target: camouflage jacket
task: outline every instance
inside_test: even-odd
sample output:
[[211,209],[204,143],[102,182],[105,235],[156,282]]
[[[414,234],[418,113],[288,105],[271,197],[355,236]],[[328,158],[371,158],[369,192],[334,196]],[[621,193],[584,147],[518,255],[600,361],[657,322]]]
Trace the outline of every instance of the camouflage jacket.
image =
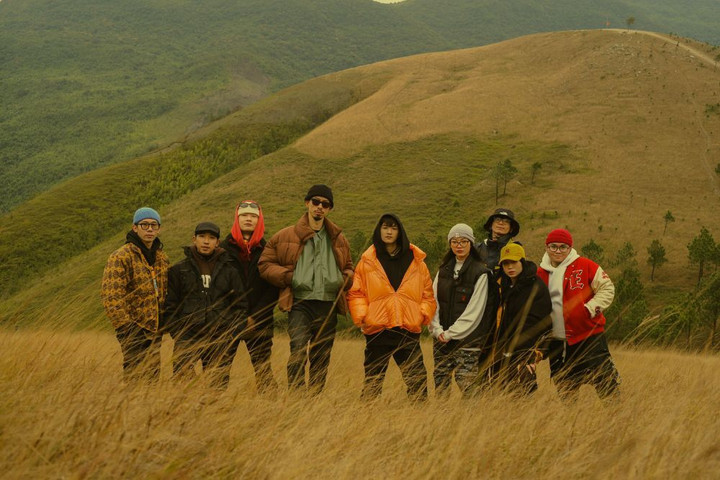
[[104,308],[115,329],[130,323],[134,323],[151,332],[158,332],[160,318],[160,313],[166,297],[169,262],[168,258],[162,250],[157,249],[155,265],[151,267],[146,260],[139,247],[131,243],[127,243],[110,255],[103,274],[101,293]]

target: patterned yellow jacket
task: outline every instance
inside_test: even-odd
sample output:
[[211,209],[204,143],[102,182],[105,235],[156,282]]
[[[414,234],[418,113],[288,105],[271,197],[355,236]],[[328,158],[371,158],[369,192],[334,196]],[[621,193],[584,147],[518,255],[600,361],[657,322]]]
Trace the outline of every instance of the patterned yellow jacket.
[[144,257],[140,248],[132,243],[127,243],[110,255],[103,274],[101,294],[105,311],[115,329],[130,323],[134,323],[151,332],[158,332],[161,311],[164,303],[167,291],[167,277],[169,265],[169,259],[162,250],[157,249],[155,265],[151,267]]

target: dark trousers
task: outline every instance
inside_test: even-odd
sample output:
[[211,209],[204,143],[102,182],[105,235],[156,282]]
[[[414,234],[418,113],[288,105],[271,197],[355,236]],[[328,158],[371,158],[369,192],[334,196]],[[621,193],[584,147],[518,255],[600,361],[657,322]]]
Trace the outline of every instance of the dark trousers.
[[381,392],[383,383],[391,358],[393,358],[400,369],[402,376],[407,388],[407,396],[413,400],[423,400],[427,398],[427,374],[424,364],[418,335],[407,333],[393,329],[383,331],[377,334],[365,336],[366,341],[364,365],[365,375],[362,397],[371,399],[377,397]]
[[213,330],[215,331],[186,329],[174,335],[175,344],[173,358],[173,372],[176,377],[182,377],[191,376],[194,365],[197,360],[201,361],[203,368],[211,377],[211,384],[216,387],[227,388],[229,381],[231,368],[240,338],[234,330]]
[[620,378],[609,351],[607,340],[603,332],[592,336],[574,345],[570,345],[561,340],[551,340],[548,355],[550,361],[551,377],[556,386],[561,397],[567,400],[574,400],[581,385],[586,384],[593,385],[600,398],[607,398],[617,393],[620,382]]
[[509,393],[525,396],[533,393],[538,387],[537,382],[536,367],[534,363],[535,355],[533,351],[529,352],[516,353],[512,358],[504,356],[489,368],[489,374],[491,383],[497,387]]
[[123,358],[123,372],[126,380],[131,380],[144,379],[152,381],[156,381],[159,377],[160,369],[160,354],[161,336],[152,332],[146,330],[136,324],[132,323],[117,328],[116,332],[116,337],[120,345]]
[[288,318],[288,328],[290,339],[290,355],[287,366],[288,384],[291,389],[299,389],[305,387],[305,371],[306,365],[309,360],[309,391],[314,394],[321,392],[324,388],[336,331],[337,317],[332,301],[303,300],[293,305]]

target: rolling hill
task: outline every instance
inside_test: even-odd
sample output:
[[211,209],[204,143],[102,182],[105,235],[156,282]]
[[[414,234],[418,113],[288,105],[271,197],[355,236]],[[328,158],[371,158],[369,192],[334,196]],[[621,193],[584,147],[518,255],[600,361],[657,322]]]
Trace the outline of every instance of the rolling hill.
[[187,2],[182,0],[105,2],[94,0],[73,0],[58,3],[47,0],[5,0],[0,5],[0,182],[4,190],[0,200],[0,212],[5,212],[62,181],[94,169],[163,148],[203,126],[284,87],[321,75],[360,65],[417,53],[473,47],[536,32],[624,25],[628,16],[636,17],[635,28],[680,34],[712,43],[720,43],[720,31],[715,20],[720,16],[719,4],[712,0],[685,2],[658,0],[592,2],[588,0],[537,2],[526,0],[413,0],[386,6],[367,0],[259,0]]
[[[545,234],[552,228],[567,227],[575,234],[577,247],[592,239],[604,246],[609,257],[626,242],[634,244],[644,277],[649,271],[644,267],[645,249],[653,239],[661,239],[668,252],[669,263],[661,268],[654,289],[678,290],[693,284],[696,273],[688,264],[686,245],[703,225],[712,229],[717,215],[720,184],[714,170],[720,146],[720,72],[707,45],[658,34],[595,29],[531,35],[483,47],[407,57],[346,70],[286,89],[255,106],[253,116],[267,123],[281,124],[299,113],[323,112],[301,138],[266,155],[245,160],[216,180],[177,196],[161,210],[164,220],[162,237],[172,261],[180,259],[180,246],[189,242],[193,226],[200,220],[215,220],[226,233],[231,225],[233,205],[242,198],[253,198],[263,203],[269,234],[296,220],[302,212],[302,197],[311,183],[325,182],[335,189],[336,209],[332,214],[358,248],[382,212],[392,210],[403,218],[411,241],[440,239],[451,225],[461,221],[477,226],[495,207],[494,165],[509,158],[518,170],[499,202],[515,210],[523,227],[520,236],[531,258],[538,259]],[[42,320],[63,324],[106,324],[98,301],[99,281],[106,256],[122,242],[124,228],[103,233],[110,238],[62,263],[37,268],[39,273],[22,275],[22,289],[2,300],[3,321],[18,324]],[[212,146],[214,140],[241,134],[249,121],[249,109],[230,116],[193,140]],[[2,237],[36,241],[40,230],[25,238],[22,231],[3,230]],[[663,236],[663,215],[669,209],[677,219]],[[96,209],[114,199],[95,191]],[[114,180],[125,185],[132,183],[132,171]],[[542,165],[534,182],[530,182],[533,163]],[[57,202],[73,196],[71,189],[56,197]],[[6,279],[4,290],[17,286]]]

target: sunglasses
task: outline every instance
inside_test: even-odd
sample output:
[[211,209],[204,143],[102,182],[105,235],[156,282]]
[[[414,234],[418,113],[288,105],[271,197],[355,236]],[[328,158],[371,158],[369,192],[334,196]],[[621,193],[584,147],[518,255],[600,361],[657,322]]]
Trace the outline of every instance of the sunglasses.
[[331,207],[331,203],[329,201],[325,200],[321,200],[317,198],[311,198],[311,203],[315,206],[322,205],[323,208],[328,209]]
[[253,202],[243,202],[239,204],[238,208],[247,208],[249,207],[255,209],[259,209],[259,205],[257,203]]

